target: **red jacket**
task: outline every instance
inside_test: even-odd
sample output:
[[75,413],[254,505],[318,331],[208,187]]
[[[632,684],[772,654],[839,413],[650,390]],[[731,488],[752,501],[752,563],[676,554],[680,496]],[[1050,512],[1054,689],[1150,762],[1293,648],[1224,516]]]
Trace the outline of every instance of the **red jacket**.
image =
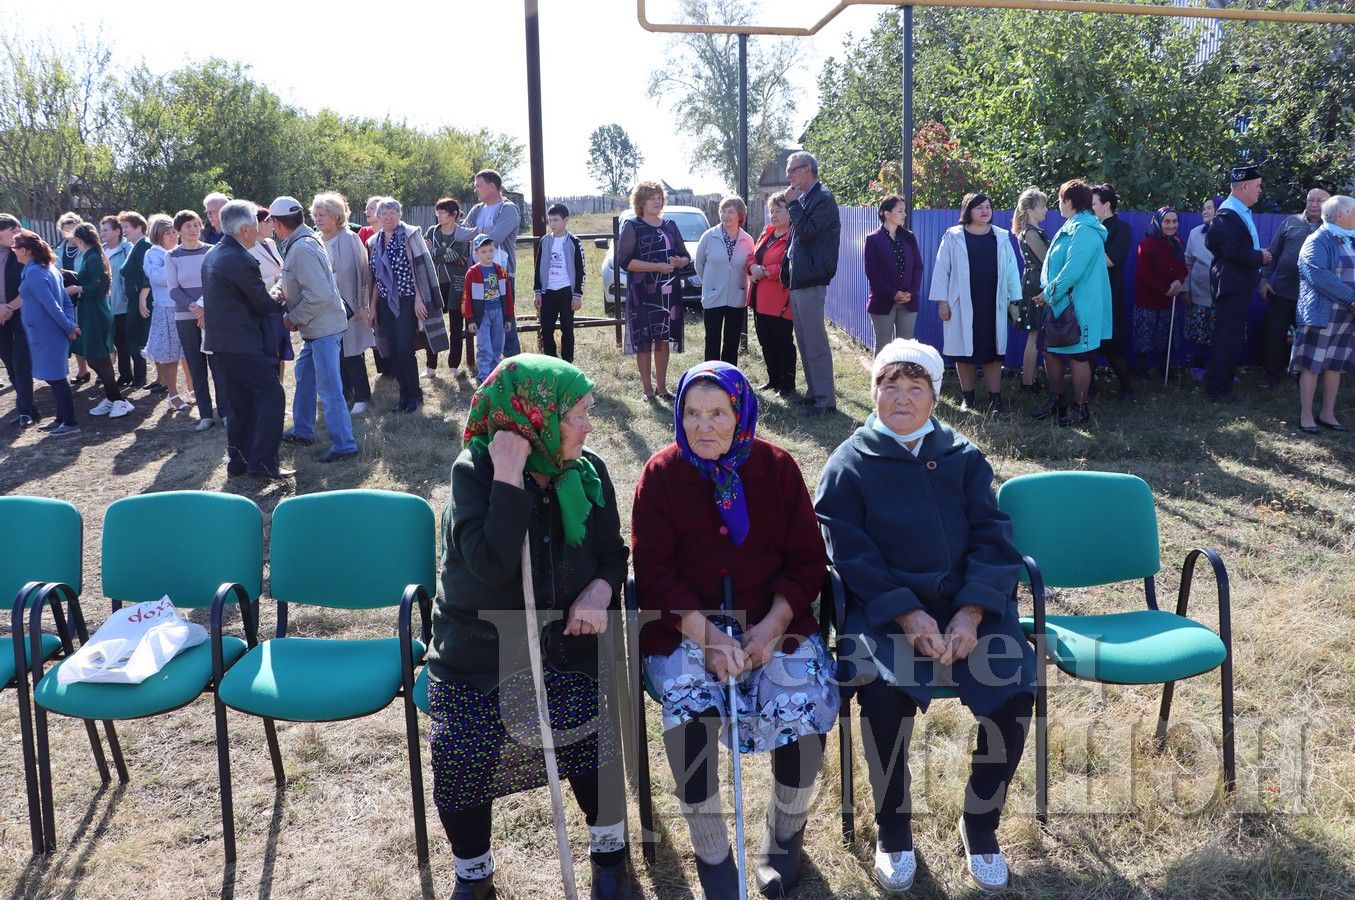
[[1183,285],[1188,285],[1188,269],[1183,258],[1177,257],[1168,239],[1145,236],[1137,247],[1137,267],[1135,277],[1136,306],[1151,310],[1169,310],[1172,306],[1172,298],[1167,295],[1167,291],[1173,281],[1181,281]]
[[[477,262],[468,268],[465,275],[461,305],[463,319],[469,323],[479,323],[483,315],[483,299],[474,300],[472,296],[473,285],[484,286],[483,271]],[[505,321],[510,321],[514,318],[513,293],[513,279],[503,267],[494,263],[498,275]]]
[[745,268],[747,273],[751,273],[751,266],[758,264],[756,254],[763,246],[767,246],[761,265],[767,269],[767,276],[755,282],[749,279],[749,291],[753,298],[754,311],[759,314],[783,318],[789,320],[792,316],[789,299],[789,288],[782,284],[780,277],[790,239],[789,231],[779,239],[774,238],[774,226],[768,225],[756,242],[754,252],[749,255]]
[[[682,457],[676,443],[653,455],[639,477],[632,512],[632,539],[635,579],[640,609],[659,613],[657,620],[642,616],[641,653],[669,655],[681,641],[678,612],[719,609],[722,598],[722,573],[732,574],[734,610],[746,612],[745,628],[762,620],[771,609],[774,593],[783,594],[795,612],[786,636],[805,638],[819,630],[811,606],[822,588],[826,567],[826,554],[814,508],[797,463],[786,451],[758,438],[739,472],[750,517],[750,531],[743,545],[736,547],[725,532],[713,498],[714,486]],[[792,638],[782,647],[788,652],[800,643]]]

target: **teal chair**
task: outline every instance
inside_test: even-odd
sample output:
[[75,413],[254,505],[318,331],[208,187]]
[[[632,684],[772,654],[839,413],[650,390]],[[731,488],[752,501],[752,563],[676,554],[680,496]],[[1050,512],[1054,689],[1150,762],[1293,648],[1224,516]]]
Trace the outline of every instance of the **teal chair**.
[[[1140,478],[1126,474],[1090,472],[1052,472],[1015,477],[1003,484],[998,493],[998,506],[1012,518],[1015,544],[1024,555],[1035,560],[1045,587],[1080,588],[1143,580],[1145,608],[1100,615],[1046,615],[1044,589],[1037,589],[1034,616],[1021,620],[1025,632],[1040,650],[1043,683],[1048,662],[1074,678],[1104,683],[1130,685],[1163,684],[1163,691],[1155,737],[1158,748],[1164,747],[1175,682],[1221,669],[1223,761],[1226,794],[1236,786],[1229,581],[1220,555],[1209,549],[1193,549],[1185,556],[1175,613],[1158,608],[1155,578],[1161,567],[1155,503],[1150,487]],[[1219,621],[1218,633],[1187,616],[1195,566],[1202,556],[1212,565],[1216,584]],[[1043,692],[1037,701],[1037,717],[1044,722],[1047,712]]]
[[[418,724],[414,703],[414,667],[423,657],[429,637],[435,561],[433,512],[426,500],[410,494],[371,490],[344,490],[287,498],[273,512],[270,543],[270,593],[277,605],[277,635],[250,649],[223,677],[215,698],[223,721],[226,708],[263,718],[270,733],[269,747],[275,780],[280,787],[285,779],[280,753],[271,731],[271,721],[322,722],[346,720],[375,714],[402,696],[404,703],[418,861],[422,870],[429,866]],[[288,607],[294,604],[354,610],[398,607],[398,637],[351,640],[287,637]],[[231,790],[228,736],[223,727],[218,737],[224,817],[229,815]],[[417,605],[422,619],[421,640],[412,637],[412,610]],[[356,535],[361,535],[361,553],[347,549]],[[222,825],[233,844],[233,823],[227,818]]]
[[[71,596],[77,596],[82,587],[83,522],[77,508],[66,502],[49,498],[20,496],[0,498],[0,534],[20,537],[0,543],[0,597],[14,597],[11,613],[12,636],[0,637],[0,690],[13,685],[17,700],[33,853],[37,855],[54,848],[47,846],[43,826],[31,718],[30,684],[27,678],[32,658],[45,661],[74,652],[73,634],[83,642],[87,636],[78,601],[64,608],[56,592],[47,592],[57,634],[48,633],[35,628],[32,640],[25,641],[28,603],[36,601],[46,583],[59,583],[71,586]],[[106,784],[111,778],[94,722],[85,722],[97,768]]]
[[[103,719],[121,781],[129,780],[111,721],[150,717],[184,707],[219,683],[220,673],[257,641],[257,602],[262,580],[262,517],[257,505],[240,496],[200,491],[178,491],[128,497],[110,504],[104,516],[101,565],[102,590],[116,611],[123,603],[151,602],[168,595],[179,609],[211,608],[212,623],[210,639],[175,656],[158,674],[138,684],[60,683],[57,677],[61,662],[43,674],[41,660],[34,660],[34,721],[43,818],[47,847],[55,848],[51,767],[46,716],[50,712],[86,720]],[[29,633],[36,632],[43,603],[50,593],[62,593],[73,608],[77,594],[71,585],[50,584],[31,606]],[[225,603],[232,599],[239,604],[245,639],[222,635],[221,614]],[[167,552],[161,542],[147,541],[146,534],[173,534],[185,540],[185,552]],[[227,863],[234,863],[233,842],[227,840]],[[224,718],[217,717],[218,744],[224,728]]]

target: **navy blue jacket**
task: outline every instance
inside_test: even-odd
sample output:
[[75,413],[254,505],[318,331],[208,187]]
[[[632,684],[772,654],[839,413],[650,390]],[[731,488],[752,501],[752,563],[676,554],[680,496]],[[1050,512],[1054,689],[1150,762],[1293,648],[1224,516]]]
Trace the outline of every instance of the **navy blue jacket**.
[[[1021,629],[1015,597],[1022,559],[1013,544],[1010,519],[995,503],[992,469],[977,447],[939,422],[923,440],[917,457],[890,437],[873,430],[874,414],[833,452],[820,478],[815,506],[826,539],[829,557],[846,585],[847,607],[842,681],[878,676],[904,690],[921,709],[928,707],[934,686],[953,684],[974,715],[988,715],[1014,695],[1035,692],[1035,657]],[[916,609],[926,610],[943,633],[956,609],[973,604],[984,612],[977,631],[979,644],[969,658],[945,670],[928,657],[915,655],[895,619]]]
[[783,283],[793,290],[803,288],[828,285],[837,272],[840,235],[840,220],[838,208],[833,196],[820,182],[816,182],[805,195],[788,204],[788,212],[792,221],[791,239],[787,256],[788,267],[783,268]]
[[1206,246],[1214,255],[1211,267],[1211,286],[1215,300],[1223,294],[1248,293],[1255,289],[1260,280],[1263,263],[1262,251],[1255,249],[1251,234],[1241,216],[1229,208],[1219,211],[1205,236]]

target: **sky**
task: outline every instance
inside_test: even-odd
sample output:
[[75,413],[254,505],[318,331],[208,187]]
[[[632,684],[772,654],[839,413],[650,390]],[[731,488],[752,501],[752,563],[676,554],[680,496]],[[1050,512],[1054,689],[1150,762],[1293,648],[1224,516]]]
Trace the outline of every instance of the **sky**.
[[[42,36],[73,47],[80,27],[90,34],[100,30],[119,60],[163,73],[214,55],[252,67],[252,75],[293,105],[313,112],[328,107],[343,115],[395,119],[430,130],[447,125],[474,131],[482,127],[516,136],[526,145],[528,130],[522,1],[506,0],[403,3],[397,15],[372,14],[369,5],[330,3],[299,3],[178,5],[78,4],[19,28],[23,37]],[[725,188],[712,173],[690,171],[691,142],[673,129],[671,111],[645,95],[650,72],[665,62],[669,36],[647,32],[638,25],[635,0],[539,0],[546,191],[551,197],[597,193],[586,171],[588,137],[597,126],[614,122],[625,128],[646,158],[639,175],[705,193]],[[793,137],[797,137],[817,107],[817,77],[825,57],[842,55],[847,33],[867,34],[883,6],[848,8],[813,38],[805,38],[805,63],[789,76],[798,96]],[[810,26],[834,5],[834,0],[777,0],[759,7],[756,24]],[[650,0],[646,13],[651,22],[675,22],[676,0]],[[0,0],[0,22],[23,21],[16,11],[34,8],[17,0]],[[529,174],[525,163],[509,182],[525,189]],[[396,87],[396,78],[413,82],[412,91]],[[471,92],[471,85],[486,85],[488,90]]]

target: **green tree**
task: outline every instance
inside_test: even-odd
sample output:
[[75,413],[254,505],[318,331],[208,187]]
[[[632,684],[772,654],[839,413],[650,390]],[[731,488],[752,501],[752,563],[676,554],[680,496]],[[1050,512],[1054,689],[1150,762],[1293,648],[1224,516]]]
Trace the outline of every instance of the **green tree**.
[[[648,95],[672,108],[677,128],[695,142],[692,160],[695,167],[714,173],[731,186],[737,183],[738,161],[738,38],[734,35],[684,34],[671,39],[663,67],[651,73]],[[790,123],[795,107],[793,90],[785,75],[801,62],[802,45],[788,40],[750,38],[748,44],[748,129],[750,182],[776,158],[790,137]],[[747,0],[681,0],[680,19],[699,24],[750,24],[755,6]]]
[[637,170],[644,158],[625,130],[618,124],[601,125],[593,131],[589,141],[588,172],[603,193],[610,195],[620,195],[634,184]]

